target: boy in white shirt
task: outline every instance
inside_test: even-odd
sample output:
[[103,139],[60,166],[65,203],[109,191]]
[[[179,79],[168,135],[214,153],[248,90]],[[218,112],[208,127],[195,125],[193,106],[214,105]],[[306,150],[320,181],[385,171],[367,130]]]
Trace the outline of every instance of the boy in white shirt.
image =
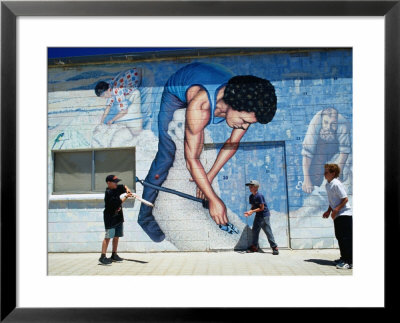
[[329,203],[329,209],[323,214],[323,218],[329,218],[330,215],[334,221],[335,235],[338,241],[341,257],[334,261],[337,263],[336,268],[341,269],[352,269],[352,210],[348,202],[348,197],[344,186],[338,178],[341,170],[337,164],[325,164],[325,170],[324,175],[327,181],[326,187]]

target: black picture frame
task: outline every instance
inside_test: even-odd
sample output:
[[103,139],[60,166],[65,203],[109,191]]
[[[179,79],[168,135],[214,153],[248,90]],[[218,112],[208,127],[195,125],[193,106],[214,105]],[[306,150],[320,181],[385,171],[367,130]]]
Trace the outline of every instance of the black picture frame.
[[[394,275],[389,279],[390,259],[397,258],[396,245],[390,242],[394,235],[398,237],[399,221],[398,215],[400,197],[398,185],[400,180],[399,153],[399,140],[400,80],[400,1],[294,1],[261,0],[257,1],[104,1],[98,2],[86,1],[1,1],[1,234],[1,321],[10,322],[84,322],[88,321],[105,322],[151,321],[155,322],[218,321],[236,321],[244,309],[209,309],[205,310],[190,308],[122,308],[16,308],[17,291],[16,286],[16,246],[18,237],[16,230],[16,125],[16,20],[18,16],[385,16],[385,168],[385,246],[381,247],[385,254],[385,309],[391,309],[393,304],[389,296],[389,289],[398,285],[399,279]],[[255,314],[253,308],[252,315],[259,315],[260,309]]]

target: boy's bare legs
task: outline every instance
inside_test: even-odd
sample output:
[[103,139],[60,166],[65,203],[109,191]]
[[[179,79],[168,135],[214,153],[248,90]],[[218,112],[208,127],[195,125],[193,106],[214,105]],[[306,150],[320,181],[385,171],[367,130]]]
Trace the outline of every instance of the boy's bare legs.
[[117,254],[117,251],[119,239],[119,237],[114,237],[112,243],[112,253],[111,260],[115,262],[120,262],[124,259],[120,258]]
[[102,245],[102,254],[106,254],[110,239],[111,238],[104,238]]
[[117,251],[118,243],[119,241],[119,237],[114,237],[112,243],[112,253],[116,253]]
[[106,258],[106,254],[108,246],[110,239],[111,238],[104,238],[103,242],[102,243],[102,249],[101,256],[99,260],[101,264],[106,265],[111,264],[111,260]]

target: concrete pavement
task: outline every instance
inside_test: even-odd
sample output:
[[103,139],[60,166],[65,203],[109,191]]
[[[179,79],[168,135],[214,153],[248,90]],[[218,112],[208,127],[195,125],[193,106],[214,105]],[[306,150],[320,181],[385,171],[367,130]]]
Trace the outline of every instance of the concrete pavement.
[[[262,252],[249,254],[244,252],[232,251],[206,252],[174,252],[152,253],[120,253],[120,257],[124,258],[123,262],[106,266],[98,264],[99,253],[48,253],[48,275],[55,275],[289,275],[351,275],[353,270],[340,270],[335,268],[333,260],[339,258],[339,251],[335,249],[305,250],[280,250],[280,255],[273,256],[270,249],[266,249]],[[111,256],[108,252],[107,257]]]

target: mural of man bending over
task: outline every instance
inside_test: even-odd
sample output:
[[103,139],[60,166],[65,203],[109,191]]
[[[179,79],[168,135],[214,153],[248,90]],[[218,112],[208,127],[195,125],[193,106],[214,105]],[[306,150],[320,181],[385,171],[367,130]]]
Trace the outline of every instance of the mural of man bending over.
[[[186,109],[184,152],[187,167],[193,180],[197,186],[197,197],[206,198],[209,202],[209,214],[217,224],[228,224],[226,205],[214,191],[211,185],[214,179],[225,164],[237,151],[240,141],[248,129],[250,125],[257,122],[266,124],[272,120],[277,108],[277,100],[274,87],[268,80],[253,76],[234,76],[231,71],[220,65],[203,63],[192,63],[183,67],[173,74],[167,81],[163,91],[158,119],[159,135],[158,151],[147,176],[145,181],[155,185],[161,186],[166,179],[169,171],[174,162],[176,147],[168,132],[168,126],[173,118],[174,112],[178,109]],[[205,127],[211,124],[217,124],[224,121],[233,129],[230,136],[221,149],[210,171],[207,174],[200,160],[200,156],[203,148]],[[142,204],[139,212],[138,223],[154,242],[160,242],[164,240],[165,236],[152,214],[152,208]],[[157,199],[158,191],[148,187],[144,187],[143,198],[153,203]]]
[[333,107],[329,107],[316,113],[309,125],[303,143],[302,156],[303,154],[303,172],[304,176],[303,187],[303,191],[307,193],[311,193],[315,186],[320,186],[324,179],[324,165],[331,161],[337,163],[342,170],[344,170],[346,162],[351,151],[351,139],[350,126],[346,119]]

